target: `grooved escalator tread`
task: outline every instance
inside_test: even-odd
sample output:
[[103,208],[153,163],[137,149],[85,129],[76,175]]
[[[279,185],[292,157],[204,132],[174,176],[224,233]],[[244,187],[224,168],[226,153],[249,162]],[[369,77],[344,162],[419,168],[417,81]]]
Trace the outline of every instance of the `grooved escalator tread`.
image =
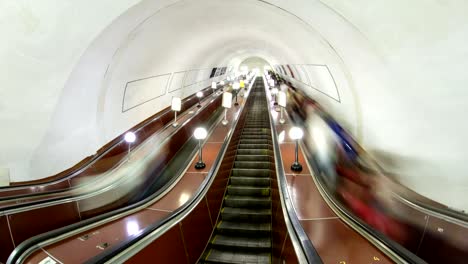
[[240,136],[235,139],[235,156],[230,174],[229,181],[218,220],[212,237],[200,263],[271,263],[272,249],[272,209],[271,178],[275,173],[274,155],[271,137],[269,114],[262,79],[258,78],[246,106],[246,116],[243,124],[235,129],[240,129]]
[[208,255],[204,261],[206,263],[233,263],[237,264],[246,263],[244,264],[251,263],[270,263],[270,253],[259,253],[232,251],[223,250],[211,249]]

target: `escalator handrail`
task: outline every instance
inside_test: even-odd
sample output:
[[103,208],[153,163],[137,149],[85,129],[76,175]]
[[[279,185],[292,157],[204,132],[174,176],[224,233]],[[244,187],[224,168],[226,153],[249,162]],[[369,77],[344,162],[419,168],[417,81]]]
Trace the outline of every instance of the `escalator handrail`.
[[[330,202],[332,206],[336,208],[342,214],[337,214],[345,223],[349,225],[364,237],[370,241],[394,260],[396,259],[400,262],[405,262],[419,264],[427,263],[420,258],[408,250],[397,243],[387,238],[382,234],[371,227],[359,219],[355,217],[347,210],[343,208],[323,185],[320,180],[320,178],[315,175],[320,175],[319,171],[314,159],[312,158],[312,154],[309,148],[302,142],[301,145],[307,165],[312,173],[311,174],[318,189],[325,201]],[[318,116],[323,119],[324,115],[319,111]],[[403,259],[399,258],[403,255]],[[334,211],[334,208],[330,208]]]
[[[468,214],[451,208],[444,205],[445,208],[433,206],[428,204],[421,201],[416,201],[398,193],[394,193],[394,197],[405,203],[409,206],[417,210],[419,210],[429,215],[464,227],[468,227]],[[360,145],[347,131],[343,129],[344,131],[349,137],[351,145],[350,147],[355,151],[356,146],[361,149],[360,154],[361,158],[364,158],[365,162],[371,166],[366,169],[380,173],[384,175],[389,175],[378,163],[374,157],[366,151]],[[333,120],[334,123],[339,123],[331,115],[327,113],[321,108],[317,108],[316,110],[319,116],[323,119],[328,119]],[[301,94],[305,97],[305,100],[310,100],[305,94]],[[296,88],[293,88],[296,90],[293,92],[298,92]],[[328,122],[325,123],[330,127]],[[336,131],[332,129],[333,132],[336,133]],[[415,193],[417,193],[410,189],[408,189]]]
[[[288,228],[291,240],[295,244],[299,246],[308,264],[309,263],[323,263],[315,248],[308,237],[307,233],[305,232],[295,211],[289,192],[283,165],[281,152],[278,141],[276,128],[270,113],[269,114],[270,124],[273,148],[274,148],[275,163],[278,182],[278,187],[282,198],[281,203],[285,205],[283,207],[282,205],[283,213],[286,213],[285,217],[285,221],[290,223],[292,229]],[[269,111],[271,111],[271,104],[268,103]],[[296,253],[297,255],[297,248],[295,245]],[[302,258],[299,254],[298,259]],[[266,90],[266,85],[264,87]]]
[[124,261],[138,252],[178,223],[194,210],[199,203],[206,194],[214,179],[218,171],[238,123],[241,115],[247,102],[240,106],[238,117],[233,123],[222,146],[207,175],[196,192],[190,200],[170,214],[164,219],[145,228],[138,233],[128,238],[117,245],[90,259],[85,262],[87,264],[92,264],[103,263],[112,260],[112,262],[123,263]]
[[339,210],[342,215],[338,215],[343,221],[349,225],[358,227],[364,231],[365,233],[355,230],[368,240],[376,239],[380,246],[378,248],[388,254],[386,255],[393,256],[402,257],[405,262],[419,264],[425,264],[426,262],[402,246],[388,238],[384,235],[371,227],[368,224],[354,216],[349,210],[343,208],[324,185],[320,177],[315,176],[320,174],[317,168],[318,167],[315,162],[309,149],[302,143],[301,147],[308,165],[312,172],[312,175],[320,193],[325,193],[322,196],[325,200],[330,202],[335,208]]
[[[18,263],[22,263],[27,256],[41,247],[42,242],[61,236],[63,234],[78,230],[90,225],[97,223],[101,225],[106,223],[99,223],[107,219],[111,219],[114,220],[124,215],[129,211],[151,202],[156,198],[165,192],[167,187],[172,185],[177,177],[174,177],[174,179],[166,184],[159,190],[153,194],[142,200],[133,204],[111,211],[81,221],[70,225],[37,235],[24,241],[14,249],[7,260],[7,264]],[[172,134],[179,130],[194,117],[192,117],[180,125],[178,129],[173,131],[174,132],[164,140],[168,140]],[[185,170],[186,166],[181,166],[176,174],[180,174]],[[195,149],[192,152],[191,157],[199,150]],[[204,104],[203,108],[207,106]],[[190,160],[187,161],[189,164]]]
[[402,202],[415,209],[427,215],[444,220],[445,221],[458,225],[465,228],[468,228],[468,215],[461,212],[456,211],[449,208],[447,209],[440,208],[426,204],[422,202],[416,201],[412,201],[401,195],[393,192],[394,197],[395,197]]
[[[45,201],[41,200],[33,201],[25,203],[10,205],[4,208],[0,208],[0,216],[3,215],[9,214],[35,209],[40,207],[44,207],[62,203],[65,202],[72,202],[83,199],[84,196],[90,195],[90,193],[84,193],[79,195],[81,196],[70,195],[49,199]],[[160,145],[164,145],[166,141],[167,141],[176,133],[183,128],[185,124],[191,121],[196,115],[192,115],[182,124],[181,124],[173,131],[163,139]],[[201,109],[206,107],[210,104],[204,104]],[[167,124],[169,125],[164,128],[171,126],[171,124]]]
[[[116,146],[124,142],[122,135],[115,138],[122,138],[111,145],[107,147],[107,149],[100,153],[93,154],[91,159],[78,168],[75,169],[70,172],[62,177],[39,183],[23,184],[16,185],[10,186],[0,186],[0,192],[5,190],[6,191],[20,189],[28,188],[36,186],[44,186],[54,184],[71,178],[82,172],[94,164],[98,160],[103,156],[110,152]],[[145,120],[143,124],[137,128],[134,132],[137,132],[156,121],[166,114],[172,111],[169,107],[164,110],[160,112],[157,116],[149,120]],[[165,129],[170,126],[170,122],[163,127],[160,129]],[[186,98],[187,100],[195,96],[196,96],[194,93]],[[210,86],[202,90],[212,91],[211,90]],[[37,193],[31,193],[30,195],[34,195]],[[28,194],[24,194],[27,196]],[[196,104],[196,102],[193,103]]]

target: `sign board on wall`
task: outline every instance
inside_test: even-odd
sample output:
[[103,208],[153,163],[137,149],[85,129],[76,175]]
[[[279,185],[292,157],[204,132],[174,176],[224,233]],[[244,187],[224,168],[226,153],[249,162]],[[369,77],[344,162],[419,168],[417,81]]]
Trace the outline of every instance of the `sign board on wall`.
[[10,184],[10,180],[9,169],[7,168],[0,168],[0,186],[9,186]]

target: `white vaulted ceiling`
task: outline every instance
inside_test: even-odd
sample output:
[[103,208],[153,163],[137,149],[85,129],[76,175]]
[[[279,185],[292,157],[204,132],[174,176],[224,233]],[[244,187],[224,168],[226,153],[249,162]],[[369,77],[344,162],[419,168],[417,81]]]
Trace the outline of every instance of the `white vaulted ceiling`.
[[[0,1],[0,25],[4,38],[0,45],[1,62],[0,119],[2,124],[0,168],[9,168],[13,181],[30,180],[48,176],[69,167],[130,127],[168,105],[162,100],[152,100],[122,113],[122,100],[126,83],[137,79],[189,70],[223,66],[238,67],[241,62],[251,57],[258,57],[272,64],[322,64],[327,66],[335,79],[341,101],[335,101],[312,89],[303,86],[307,93],[318,100],[389,170],[399,174],[403,183],[423,194],[456,208],[468,209],[468,181],[465,176],[468,170],[468,144],[463,140],[468,131],[464,116],[468,91],[465,87],[468,78],[464,71],[468,66],[468,46],[464,45],[468,37],[468,3],[464,1],[386,1],[290,0],[286,1],[228,0],[148,0],[144,1],[114,0],[48,1]],[[154,89],[167,89],[162,85]]]

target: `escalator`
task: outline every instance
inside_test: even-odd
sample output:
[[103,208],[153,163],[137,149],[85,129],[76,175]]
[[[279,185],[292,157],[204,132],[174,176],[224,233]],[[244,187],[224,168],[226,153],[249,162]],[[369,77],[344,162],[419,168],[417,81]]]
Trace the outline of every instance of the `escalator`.
[[236,153],[233,167],[230,174],[229,183],[223,201],[220,216],[216,224],[214,233],[202,258],[202,263],[270,263],[272,251],[272,205],[270,176],[274,171],[274,162],[268,107],[263,86],[255,86],[251,92],[251,101],[244,123]]

